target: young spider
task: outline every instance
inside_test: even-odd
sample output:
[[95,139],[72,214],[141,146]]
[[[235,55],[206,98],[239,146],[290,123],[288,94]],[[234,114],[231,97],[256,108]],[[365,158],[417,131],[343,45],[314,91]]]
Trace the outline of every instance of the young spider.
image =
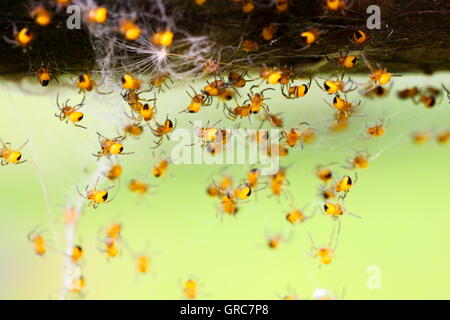
[[293,70],[286,68],[285,68],[281,70],[281,76],[277,82],[283,86],[287,85],[296,78],[295,74]]
[[263,187],[256,189],[256,186],[258,182],[259,170],[255,169],[257,170],[251,170],[247,175],[247,179],[252,177],[257,180],[250,181],[250,182],[244,179],[242,183],[237,186],[233,191],[232,189],[233,197],[239,200],[244,200],[248,199],[251,195],[256,193],[261,190],[265,188],[266,187]]
[[156,144],[155,148],[159,147],[162,144],[164,136],[169,140],[170,140],[169,135],[176,127],[177,123],[175,119],[175,124],[167,117],[169,116],[167,113],[166,119],[163,124],[158,124],[160,123],[156,122],[156,129],[152,128],[148,123],[148,125],[152,133],[155,137],[160,138],[156,141],[154,141]]
[[143,196],[150,193],[150,185],[143,182],[139,180],[135,179],[134,179],[130,181],[128,185],[128,189],[132,192],[133,192],[139,195],[139,196]]
[[146,122],[150,121],[150,120],[154,119],[155,116],[157,112],[156,103],[156,97],[154,100],[153,106],[149,106],[151,105],[148,103],[143,104],[142,107],[139,112],[139,117]]
[[233,189],[229,192],[231,197],[234,199],[239,200],[245,200],[249,198],[254,191],[253,191],[251,186],[246,182],[244,182]]
[[94,23],[103,24],[107,21],[108,17],[108,9],[104,7],[97,7],[89,10],[88,9],[87,16],[87,21],[91,23]]
[[319,195],[324,201],[335,199],[337,195],[336,194],[335,189],[332,187],[327,187],[323,185],[319,187]]
[[141,35],[143,30],[132,21],[124,19],[120,21],[120,25],[119,30],[120,32],[125,38],[127,40],[133,41],[138,39]]
[[310,219],[314,216],[314,213],[308,216],[307,217],[304,213],[304,209],[300,209],[292,205],[292,209],[288,211],[286,215],[286,219],[289,223],[293,225],[297,224],[301,224]]
[[127,115],[129,114],[125,113],[128,118],[134,121],[139,122],[143,121],[148,122],[154,118],[157,112],[156,103],[156,96],[155,98],[151,100],[154,102],[152,107],[149,103],[147,103],[141,104],[143,103],[138,102],[138,104],[133,106],[131,110],[136,112],[133,108],[136,107],[140,107],[140,108],[137,112],[137,115],[131,114],[133,115]]
[[283,130],[281,134],[283,140],[284,137],[286,143],[289,147],[293,147],[297,145],[298,141],[300,141],[300,145],[303,150],[304,145],[303,142],[303,136],[302,132],[306,129],[309,128],[309,124],[306,122],[300,122],[298,128],[292,128],[288,130]]
[[265,68],[261,70],[259,75],[262,80],[262,82],[266,81],[266,84],[270,84],[273,85],[277,84],[282,76],[282,74],[279,70],[271,68]]
[[167,172],[169,168],[170,160],[171,162],[170,158],[164,158],[166,159],[161,159],[153,166],[152,170],[152,174],[155,178],[159,178],[165,175]]
[[238,117],[241,118],[248,117],[250,124],[251,122],[250,117],[252,114],[252,108],[250,104],[246,104],[248,105],[239,105],[231,109],[227,108],[229,107],[225,107],[224,112],[226,117],[229,119],[233,121],[237,119]]
[[197,126],[191,121],[189,121],[190,124],[194,126],[194,132],[198,141],[196,142],[199,142],[201,147],[203,147],[208,143],[218,141],[222,141],[223,137],[222,132],[217,126],[217,125],[221,120],[218,121],[211,126],[210,127],[210,123],[209,119],[206,125],[207,126],[201,127]]
[[384,123],[384,119],[380,119],[382,120],[378,120],[372,125],[368,125],[366,128],[366,133],[367,135],[366,140],[373,138],[382,136],[384,133],[386,128]]
[[128,90],[139,90],[141,86],[141,80],[132,76],[133,75],[128,74],[124,74],[121,78],[120,81],[123,89]]
[[272,126],[279,128],[283,127],[284,123],[282,118],[278,116],[280,116],[280,114],[264,114],[264,118],[263,121],[268,120]]
[[108,260],[116,257],[120,255],[122,251],[118,244],[118,241],[115,239],[109,238],[101,242],[103,242],[103,248],[100,248],[100,252],[101,250],[107,256]]
[[337,121],[348,120],[359,108],[361,104],[361,100],[357,103],[359,104],[354,104],[347,100],[346,97],[342,98],[340,98],[338,94],[333,99],[333,100],[332,104],[329,104],[329,103],[325,101],[330,107],[335,109],[337,110],[336,115],[336,119]]
[[7,38],[6,36],[2,36],[7,43],[11,44],[16,47],[20,47],[24,48],[28,47],[33,40],[34,38],[34,33],[27,27],[22,28],[18,31],[15,25],[13,25],[13,39]]
[[169,80],[173,85],[174,83],[168,74],[163,73],[157,75],[150,80],[150,86],[149,91],[150,91],[157,88],[158,89],[157,93],[164,92],[163,85],[168,89],[170,89],[169,85],[167,83]]
[[56,102],[57,104],[57,108],[58,108],[60,112],[59,113],[55,113],[55,117],[56,117],[61,121],[65,121],[65,123],[71,122],[74,126],[86,129],[87,128],[83,126],[78,124],[78,122],[82,120],[84,116],[83,112],[78,111],[84,106],[85,97],[84,95],[82,100],[79,104],[72,106],[68,105],[70,99],[67,99],[60,107],[59,100],[59,94],[57,94]]
[[248,103],[249,103],[250,107],[250,111],[252,114],[256,114],[260,112],[261,108],[262,109],[267,113],[269,113],[269,108],[265,101],[271,98],[268,98],[264,97],[264,92],[270,90],[276,90],[272,88],[267,88],[263,90],[258,93],[254,93],[252,90],[258,86],[255,85],[250,88],[250,92],[247,94],[248,98],[248,99],[244,101],[244,105]]
[[122,175],[123,169],[121,165],[119,164],[112,164],[108,169],[105,174],[108,179],[112,181],[117,179]]
[[368,86],[375,86],[378,84],[382,86],[389,83],[394,76],[400,76],[400,75],[388,73],[386,68],[381,68],[378,64],[376,69],[371,65],[363,53],[362,56],[366,64],[370,71],[369,78],[369,82]]
[[345,94],[355,90],[357,89],[357,86],[349,77],[347,82],[343,81],[344,75],[343,73],[341,77],[335,80],[326,79],[323,83],[323,88],[317,80],[316,81],[318,87],[329,94],[336,94],[339,92],[341,92]]
[[278,29],[277,25],[273,24],[268,24],[270,25],[265,26],[262,31],[261,34],[262,38],[267,41],[268,41],[272,40],[274,36]]
[[323,210],[324,214],[329,216],[336,220],[337,219],[344,214],[347,214],[358,218],[362,218],[361,217],[355,214],[349,212],[340,204],[335,202],[325,201],[323,204]]
[[236,199],[233,198],[233,194],[232,189],[233,185],[233,181],[232,177],[228,176],[223,176],[221,180],[217,183],[213,180],[209,186],[207,188],[207,192],[209,196],[214,197],[218,197],[221,202],[221,206],[223,203],[222,210],[226,205],[226,201],[227,203],[229,199],[231,202],[235,202]]
[[42,234],[42,231],[38,231],[39,227],[37,227],[28,233],[27,238],[32,244],[33,242],[33,248],[35,253],[40,256],[43,256],[47,251],[46,241]]
[[275,0],[275,6],[277,10],[279,13],[283,13],[286,12],[289,6],[289,0]]
[[[303,84],[299,86],[293,86],[289,84],[286,85],[281,87],[281,92],[284,97],[288,99],[294,99],[298,98],[303,97],[307,94],[310,87],[311,85],[312,79],[311,77],[308,84]],[[286,91],[285,93],[285,89],[286,87]]]
[[279,235],[276,235],[272,236],[268,236],[267,239],[267,246],[271,249],[278,249],[280,246],[285,240],[284,238]]
[[270,176],[270,189],[273,196],[275,196],[280,197],[283,192],[285,187],[288,183],[287,179],[286,178],[286,169],[284,168],[280,168],[274,175]]
[[330,170],[330,166],[334,165],[336,163],[329,163],[331,164],[324,165],[320,165],[316,166],[315,170],[315,174],[317,178],[319,178],[322,182],[326,184],[332,181],[333,177],[333,173],[331,169]]
[[221,196],[220,195],[220,191],[216,184],[215,183],[211,183],[206,189],[206,193],[209,194],[207,195],[213,198]]
[[239,210],[239,208],[237,202],[232,196],[227,193],[228,194],[222,195],[221,194],[220,200],[219,213],[223,215],[224,214],[231,216],[235,216]]
[[353,41],[360,45],[366,43],[369,39],[368,35],[362,30],[358,29],[359,30],[354,31],[352,37],[353,37]]
[[358,151],[354,150],[354,156],[351,157],[346,160],[347,164],[344,168],[350,170],[354,170],[358,168],[361,169],[366,169],[369,164],[369,159],[370,157],[367,151]]
[[369,87],[364,90],[362,90],[362,94],[367,97],[370,98],[378,97],[379,98],[387,96],[389,93],[393,83],[391,81],[391,83],[388,89],[380,85],[373,86]]
[[136,262],[136,267],[137,271],[141,274],[145,274],[149,272],[151,263],[150,257],[145,254],[140,254],[135,258]]
[[305,128],[301,130],[300,135],[301,133],[301,140],[304,144],[308,144],[314,142],[315,139],[317,134],[317,129],[310,127],[305,127]]
[[314,241],[310,233],[307,233],[311,243],[311,248],[310,250],[311,252],[307,254],[313,258],[318,258],[320,263],[319,266],[323,265],[327,265],[331,263],[334,258],[334,254],[336,250],[340,233],[340,221],[337,221],[331,232],[330,239],[327,245],[323,246],[317,246]]
[[405,100],[403,99],[414,98],[418,93],[419,95],[419,89],[415,86],[413,87],[404,89],[397,92],[397,95],[400,99]]
[[187,109],[185,109],[180,112],[197,113],[202,107],[206,107],[211,105],[212,103],[212,97],[211,95],[203,94],[198,94],[192,86],[189,86],[192,90],[194,94],[193,97],[187,90],[186,92],[191,100],[190,104],[188,105]]
[[211,75],[219,72],[220,70],[220,63],[217,61],[210,59],[206,61],[202,68],[202,72],[207,75]]
[[318,29],[312,28],[311,30],[305,31],[300,34],[300,36],[305,45],[309,46],[310,45],[317,41],[321,33]]
[[132,154],[130,153],[123,153],[124,146],[123,148],[122,141],[126,138],[122,136],[119,136],[111,139],[109,138],[104,137],[104,136],[97,132],[99,142],[101,147],[101,151],[100,151],[96,154],[93,155],[98,158],[98,159],[104,156],[108,157],[108,159],[111,155],[128,154]]
[[121,234],[123,227],[122,223],[114,222],[105,230],[106,235],[106,239],[120,240],[121,238]]
[[72,247],[72,251],[70,255],[70,259],[72,260],[72,263],[79,263],[81,260],[84,254],[84,252],[81,246],[79,245],[75,245]]
[[220,195],[229,195],[229,191],[230,191],[233,185],[233,181],[232,177],[228,176],[223,176],[219,183],[217,185],[213,180],[213,183],[216,187]]
[[205,145],[205,149],[211,156],[215,156],[225,150],[225,147],[226,139],[225,139],[214,142],[209,142]]
[[267,144],[266,147],[266,153],[265,153],[267,157],[284,157],[288,156],[289,152],[289,150],[286,145],[285,145],[281,143],[273,143],[271,144]]
[[86,284],[85,278],[81,275],[79,276],[78,276],[73,279],[72,280],[68,287],[68,290],[72,293],[78,295],[83,296],[85,290]]
[[450,140],[450,129],[447,129],[441,132],[436,135],[436,140],[438,143],[443,145],[448,143]]
[[333,99],[332,104],[328,103],[324,98],[324,100],[330,107],[335,109],[339,111],[339,110],[343,110],[347,108],[347,105],[350,103],[346,100],[346,96],[343,98],[342,99],[339,95],[335,95]]
[[224,80],[220,79],[212,82],[211,83],[207,82],[207,85],[200,91],[204,94],[210,96],[219,96],[223,93],[226,88],[226,84]]
[[352,55],[349,55],[347,51],[347,54],[343,55],[342,56],[342,52],[338,57],[333,58],[329,58],[327,55],[326,58],[328,61],[344,68],[354,68],[356,65],[358,60],[356,56]]
[[155,100],[157,98],[153,99],[144,99],[140,97],[140,94],[144,92],[139,92],[135,90],[128,90],[123,94],[121,94],[122,98],[128,103],[130,107],[133,112],[140,112],[142,108],[142,102],[150,102]]
[[342,116],[342,114],[337,114],[338,117],[330,122],[329,127],[328,127],[330,132],[331,131],[332,133],[336,133],[344,131],[348,129],[349,124],[349,120]]
[[196,298],[198,294],[199,284],[197,280],[192,278],[190,278],[183,282],[182,287],[183,294],[185,298],[191,300],[196,299]]
[[416,97],[412,97],[413,103],[417,104],[421,103],[425,108],[432,108],[437,104],[439,104],[442,100],[442,94],[441,90],[431,87],[427,87],[426,89],[421,92],[419,98],[418,96],[418,100]]
[[247,80],[244,78],[246,75],[248,71],[246,70],[241,73],[233,72],[230,71],[228,75],[228,83],[225,85],[239,88],[241,88],[245,86],[247,82],[247,81],[251,81],[253,80]]
[[10,145],[12,145],[8,142],[5,143],[0,137],[0,145],[1,143],[0,152],[1,166],[5,166],[9,164],[9,163],[18,164],[26,162],[28,160],[22,160],[21,161],[22,157],[21,149],[27,144],[29,140],[25,141],[25,143],[18,148],[16,149],[11,149]]
[[422,131],[418,132],[414,132],[411,134],[412,140],[415,144],[420,145],[424,144],[432,139],[432,133],[428,131]]
[[135,122],[127,124],[123,128],[124,136],[132,136],[137,139],[138,138],[142,135],[143,131],[144,130],[142,125],[140,125],[140,122]]
[[102,94],[109,94],[113,92],[111,91],[107,92],[103,92],[99,90],[98,91],[98,86],[94,80],[87,74],[81,74],[77,76],[75,83],[76,85],[79,89],[79,93],[85,93],[86,91],[90,92],[91,91],[95,88],[97,93]]
[[95,209],[97,208],[99,204],[103,204],[111,202],[114,199],[111,199],[107,201],[109,195],[107,191],[111,189],[115,186],[111,186],[107,188],[101,189],[97,189],[98,182],[100,177],[98,178],[97,178],[96,182],[92,189],[89,189],[89,185],[88,184],[85,188],[85,194],[83,195],[78,188],[78,186],[76,186],[76,188],[80,196],[84,198],[89,201],[88,205],[93,207]]
[[257,186],[259,181],[259,179],[261,172],[260,170],[256,168],[253,168],[247,172],[246,179],[246,183],[249,187],[253,188]]
[[258,42],[257,42],[253,40],[245,39],[247,40],[243,40],[241,46],[242,51],[244,51],[245,53],[249,53],[258,50],[259,46]]
[[159,31],[155,33],[151,36],[150,40],[155,46],[159,46],[166,47],[171,46],[173,42],[174,34],[171,30],[166,30],[162,31]]
[[227,105],[227,102],[231,101],[234,98],[236,102],[236,99],[235,94],[237,93],[236,89],[233,87],[229,88],[231,89],[226,89],[218,96],[219,100],[216,107],[218,107],[221,101],[223,106],[225,109]]
[[256,144],[261,148],[265,146],[268,142],[269,138],[269,130],[265,129],[261,129],[262,127],[263,122],[262,121],[260,126],[257,131],[252,131],[249,136],[249,139],[250,143],[255,144]]
[[335,191],[337,194],[341,194],[340,197],[341,199],[345,199],[345,198],[347,194],[350,190],[353,185],[357,180],[357,175],[355,171],[355,177],[354,182],[351,177],[347,175],[343,176],[339,181],[335,181]]
[[319,258],[321,265],[327,265],[331,263],[334,257],[334,249],[333,249],[328,246],[315,247],[314,244],[312,248],[313,253],[309,254],[314,258]]
[[249,13],[253,11],[255,7],[254,0],[242,0],[242,12],[245,13]]
[[369,76],[371,81],[376,84],[384,85],[390,82],[392,78],[394,75],[390,73],[388,73],[386,68],[382,69],[375,69],[371,70],[370,76]]
[[345,14],[346,12],[345,11],[350,9],[353,3],[353,0],[326,0],[325,3],[324,7],[325,13],[327,13],[331,11],[333,12],[337,12],[341,14]]
[[68,6],[70,4],[71,0],[55,0],[55,1],[57,4],[57,9],[59,10],[64,7]]
[[[39,82],[43,87],[48,86],[48,85],[53,78],[52,72],[50,70],[47,66],[41,66],[36,72],[37,77]],[[55,80],[58,82],[57,78],[55,76]]]
[[41,5],[37,5],[30,13],[30,17],[35,20],[36,24],[40,26],[46,26],[51,23],[52,16],[50,12],[43,6]]

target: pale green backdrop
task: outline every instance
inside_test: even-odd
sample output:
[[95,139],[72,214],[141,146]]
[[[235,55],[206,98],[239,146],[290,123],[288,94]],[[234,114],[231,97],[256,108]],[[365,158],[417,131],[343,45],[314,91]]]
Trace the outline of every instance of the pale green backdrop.
[[[375,157],[366,170],[359,172],[358,179],[346,200],[346,209],[363,217],[343,216],[341,233],[335,260],[331,265],[319,268],[317,262],[307,255],[310,245],[307,232],[319,243],[326,244],[334,222],[319,213],[305,224],[292,228],[283,217],[292,200],[268,198],[269,190],[262,190],[242,207],[237,217],[216,218],[217,201],[206,196],[205,189],[213,177],[217,179],[222,166],[179,165],[170,167],[170,176],[159,180],[149,176],[153,163],[152,139],[148,130],[140,140],[126,139],[125,149],[136,153],[119,158],[125,173],[115,200],[98,209],[85,208],[76,237],[87,253],[82,266],[87,286],[86,299],[181,299],[182,295],[180,281],[194,275],[203,285],[200,298],[217,299],[276,299],[290,291],[305,299],[317,288],[326,288],[347,299],[450,299],[450,192],[450,145],[442,146],[433,141],[422,146],[411,144],[411,131],[427,129],[437,131],[450,128],[450,106],[445,99],[433,109],[428,110],[409,101],[399,101],[393,92],[389,98],[363,101],[360,117],[354,119],[348,132],[331,136],[325,129],[333,112],[323,101],[327,96],[314,84],[306,98],[288,102],[278,93],[267,92],[272,113],[282,112],[288,127],[304,120],[320,130],[317,142],[292,151],[282,164],[288,166],[289,191],[300,208],[309,204],[307,213],[313,211],[317,201],[318,182],[313,173],[315,165],[343,161],[352,154],[348,147],[367,150]],[[35,79],[16,81],[0,81],[0,137],[18,146],[30,137],[30,143],[22,150],[27,163],[0,168],[0,299],[57,299],[62,283],[64,236],[62,229],[62,216],[65,207],[79,200],[75,185],[83,189],[91,180],[97,163],[91,154],[99,150],[95,130],[110,136],[117,135],[119,121],[127,105],[116,92],[108,97],[88,94],[84,110],[86,130],[62,123],[54,117],[56,92],[64,100],[70,96],[75,103],[81,100],[73,87],[59,87],[54,83],[48,88],[38,87]],[[179,127],[191,128],[186,120],[223,118],[223,113],[212,106],[195,115],[177,113],[189,103],[184,84],[177,84],[176,88],[162,94],[158,102],[158,119],[163,120],[167,112],[177,118]],[[100,251],[100,229],[115,221],[124,223],[123,236],[129,246],[119,258],[109,262]],[[439,74],[431,77],[405,76],[395,79],[394,91],[413,85],[449,84],[448,74]],[[38,225],[43,227],[51,248],[45,257],[35,256],[26,234]],[[365,141],[361,138],[365,125],[384,117],[387,128],[386,134],[377,140]],[[143,201],[127,190],[126,185],[131,178],[143,179],[156,188]],[[151,274],[144,276],[137,276],[132,253],[146,251],[152,256]],[[265,246],[266,234],[281,232],[285,236],[291,231],[293,236],[276,251]],[[381,273],[381,289],[368,289],[368,267],[379,266]],[[227,172],[241,179],[249,166],[228,166]],[[231,127],[237,124],[222,120],[221,126]],[[353,93],[348,97],[356,102],[361,95]]]

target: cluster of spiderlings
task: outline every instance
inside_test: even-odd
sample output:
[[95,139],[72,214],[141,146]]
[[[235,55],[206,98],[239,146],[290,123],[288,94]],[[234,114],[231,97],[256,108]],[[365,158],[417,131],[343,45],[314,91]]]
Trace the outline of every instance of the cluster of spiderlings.
[[437,132],[434,132],[430,130],[426,131],[422,131],[414,132],[412,134],[412,140],[415,144],[420,145],[421,145],[433,139],[439,144],[444,145],[449,143],[450,139],[450,129],[445,129]]
[[[81,128],[87,128],[80,124],[85,115],[80,109],[84,106],[87,95],[94,90],[99,94],[121,96],[130,109],[125,113],[129,120],[118,137],[108,137],[97,132],[99,150],[93,154],[96,158],[108,158],[113,162],[103,174],[112,183],[122,176],[122,167],[117,161],[117,155],[133,154],[125,151],[124,143],[129,137],[138,138],[143,135],[146,128],[154,138],[154,149],[169,139],[177,124],[176,115],[166,115],[160,123],[155,119],[161,108],[157,106],[158,96],[170,90],[174,81],[194,78],[195,84],[203,81],[196,90],[192,85],[184,106],[178,111],[184,118],[214,105],[222,108],[223,120],[240,121],[245,118],[251,126],[257,119],[259,128],[268,123],[272,127],[281,129],[281,138],[275,154],[271,145],[262,151],[268,156],[288,157],[289,148],[300,147],[312,142],[320,132],[308,123],[300,120],[297,128],[286,128],[280,113],[276,113],[268,100],[276,94],[298,105],[315,85],[324,92],[327,104],[335,112],[328,129],[333,132],[347,130],[351,119],[360,113],[361,101],[348,97],[359,89],[363,97],[380,98],[389,95],[395,74],[391,73],[384,67],[372,65],[365,56],[364,49],[373,36],[361,24],[344,29],[349,39],[338,52],[322,53],[312,68],[298,68],[294,60],[299,52],[316,52],[327,35],[331,37],[331,30],[307,20],[296,29],[282,21],[294,3],[287,0],[277,0],[264,3],[251,0],[233,0],[218,6],[218,11],[224,6],[236,14],[249,14],[267,12],[269,18],[264,25],[250,25],[252,29],[233,38],[232,33],[222,42],[230,45],[220,45],[216,39],[179,28],[177,22],[181,17],[167,13],[162,0],[155,1],[146,15],[116,11],[114,7],[96,5],[94,1],[70,0],[56,0],[52,3],[33,6],[28,15],[35,25],[15,26],[5,41],[29,54],[33,53],[33,41],[40,41],[33,29],[38,28],[51,28],[53,17],[61,14],[70,3],[81,7],[84,28],[88,30],[92,46],[97,56],[97,70],[80,70],[72,84],[74,90],[80,93],[79,103],[61,102],[56,95],[57,119]],[[320,196],[322,213],[337,221],[327,246],[316,246],[312,240],[311,256],[319,259],[321,264],[330,264],[334,258],[341,217],[345,214],[356,216],[344,207],[344,201],[357,180],[356,170],[368,168],[370,157],[368,151],[355,151],[342,167],[353,172],[337,176],[333,164],[316,166],[316,174],[321,183]],[[241,205],[257,191],[267,188],[272,196],[279,197],[287,192],[287,168],[283,167],[262,182],[258,168],[250,169],[240,184],[234,184],[231,177],[224,176],[217,182],[213,181],[207,188],[208,195],[219,199],[219,213],[236,217]],[[440,103],[445,92],[450,101],[450,92],[443,85],[443,90],[439,88],[409,88],[398,92],[399,99],[408,99],[427,108],[432,108]],[[224,150],[231,134],[215,125],[195,129],[201,144],[212,156]],[[122,249],[121,224],[112,224],[101,241],[101,251],[110,259],[117,257]],[[77,192],[94,208],[112,201],[108,191],[114,186],[98,187],[98,179],[95,184]],[[284,54],[284,64],[271,65],[268,56],[273,53],[287,32],[297,34],[293,52]],[[327,0],[318,5],[318,10],[328,16],[342,16],[352,9],[352,0]],[[1,141],[0,157],[2,165],[23,163],[21,150],[24,145],[15,149],[8,143]],[[49,62],[36,68],[36,75],[41,86],[46,87],[52,82],[59,70]],[[46,239],[37,228],[27,235],[36,254],[43,256],[47,251]],[[214,1],[194,0],[183,8],[201,16],[210,14]],[[294,225],[303,223],[314,216],[295,206],[284,215],[288,223]],[[384,118],[368,124],[364,133],[366,139],[382,137],[386,129]],[[346,74],[361,62],[368,73],[368,81],[360,85]],[[192,300],[198,296],[198,280],[188,279],[183,284],[183,295]],[[166,175],[171,160],[167,158],[158,161],[150,170],[155,179]],[[135,178],[128,183],[129,190],[140,195],[148,194],[150,185]],[[148,273],[150,266],[148,255],[139,255],[135,257],[138,273]],[[80,245],[72,245],[69,258],[73,264],[79,264],[85,253]],[[85,288],[85,279],[80,274],[69,286],[71,293],[82,294]],[[315,76],[315,64],[332,66],[334,73],[324,77]],[[263,128],[251,139],[257,143],[269,141],[269,131]],[[428,132],[413,133],[413,141],[421,144],[434,136]],[[279,235],[268,237],[268,248],[276,249],[285,238]],[[445,130],[435,135],[437,141],[443,145],[450,140],[450,130]],[[99,87],[113,83],[118,90],[104,91]]]
[[231,176],[224,176],[217,182],[213,181],[206,189],[208,196],[219,199],[218,213],[222,215],[235,216],[239,210],[239,202],[244,202],[244,200],[248,200],[254,193],[261,190],[260,173],[260,169],[254,168],[247,172],[246,177],[236,186]]
[[422,107],[428,108],[432,108],[436,105],[440,104],[442,100],[443,93],[441,89],[428,86],[429,87],[421,88],[413,87],[398,91],[397,95],[399,99],[405,100],[410,99],[416,104],[420,104],[424,106]]

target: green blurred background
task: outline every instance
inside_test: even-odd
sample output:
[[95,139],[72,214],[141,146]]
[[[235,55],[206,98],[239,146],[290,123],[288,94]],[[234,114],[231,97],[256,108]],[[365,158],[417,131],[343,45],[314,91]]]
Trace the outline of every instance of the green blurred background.
[[[289,291],[304,299],[310,298],[315,288],[325,288],[346,299],[450,299],[450,223],[450,146],[439,145],[434,141],[418,147],[411,142],[410,133],[417,130],[444,130],[450,127],[450,106],[445,99],[433,109],[428,110],[409,101],[398,101],[394,91],[414,85],[418,86],[448,84],[448,74],[437,74],[430,77],[409,75],[394,79],[395,84],[389,97],[375,100],[363,99],[361,117],[353,119],[348,132],[332,135],[325,131],[333,112],[322,99],[332,100],[314,84],[305,99],[287,101],[277,92],[267,92],[272,113],[282,112],[287,128],[305,120],[320,131],[316,141],[302,149],[291,150],[289,157],[282,159],[282,165],[288,165],[289,190],[297,207],[307,206],[307,215],[315,209],[319,183],[313,172],[315,165],[343,161],[353,154],[349,147],[367,150],[376,157],[365,170],[359,172],[357,182],[346,199],[345,208],[363,217],[344,216],[335,261],[330,265],[319,268],[318,262],[307,255],[310,245],[307,233],[311,233],[317,243],[326,244],[334,224],[330,218],[319,214],[302,225],[291,227],[284,218],[292,200],[269,198],[269,189],[262,190],[242,206],[237,217],[216,218],[217,200],[207,197],[205,190],[212,178],[219,179],[223,165],[172,165],[169,176],[158,181],[149,174],[154,162],[152,138],[148,130],[140,140],[125,140],[125,151],[136,152],[119,158],[125,172],[114,201],[95,210],[86,206],[77,230],[77,241],[86,250],[82,268],[87,287],[86,299],[182,299],[181,281],[193,275],[202,283],[200,299],[277,299]],[[117,92],[107,96],[87,94],[84,124],[88,130],[64,124],[52,116],[56,112],[55,97],[59,91],[62,100],[69,98],[78,103],[81,97],[73,87],[53,84],[42,89],[34,79],[0,81],[0,137],[17,147],[30,137],[30,143],[22,150],[27,163],[0,168],[1,185],[0,228],[0,299],[57,299],[62,285],[64,240],[62,217],[66,206],[80,201],[75,186],[82,188],[91,180],[97,164],[91,153],[98,152],[97,130],[109,137],[117,135],[126,105]],[[195,115],[177,113],[187,106],[186,84],[179,84],[161,95],[158,102],[158,120],[162,121],[167,113],[178,119],[178,126],[189,128],[188,120],[223,118],[223,114],[212,106]],[[99,248],[102,229],[115,220],[124,224],[123,236],[128,246],[120,257],[109,262]],[[26,234],[39,225],[44,229],[51,248],[44,257],[35,256]],[[365,125],[385,117],[387,133],[378,139],[365,141],[361,138]],[[155,187],[153,193],[141,201],[126,188],[132,178],[142,179]],[[137,276],[133,254],[146,251],[152,259],[151,272],[144,276]],[[276,251],[266,247],[266,234],[279,233],[293,236]],[[368,289],[368,267],[374,265],[381,269],[381,289]],[[242,179],[249,166],[227,166],[226,173],[234,176],[236,181]],[[237,124],[222,120],[221,126],[232,128]],[[348,96],[354,102],[362,98],[357,92]],[[166,142],[163,148],[169,154],[171,144]],[[202,82],[193,85],[199,90]],[[339,173],[346,172],[337,165]]]

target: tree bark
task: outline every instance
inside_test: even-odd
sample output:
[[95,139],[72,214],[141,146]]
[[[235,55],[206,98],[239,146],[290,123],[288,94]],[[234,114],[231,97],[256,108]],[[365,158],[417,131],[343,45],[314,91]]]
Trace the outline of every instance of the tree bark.
[[[162,0],[167,16],[174,16],[177,28],[188,31],[191,35],[206,35],[215,43],[211,57],[215,56],[222,49],[221,61],[228,63],[239,60],[239,65],[250,69],[259,68],[264,65],[282,67],[287,66],[298,70],[309,69],[311,73],[325,73],[336,72],[336,66],[327,62],[326,57],[352,52],[363,53],[372,64],[387,67],[390,72],[423,72],[428,74],[450,69],[450,1],[446,0],[362,0],[347,1],[352,5],[343,13],[325,13],[323,0],[303,1],[290,0],[287,13],[279,13],[270,1],[254,0],[256,7],[251,13],[242,13],[241,4],[228,0],[209,0],[201,6],[196,5],[193,0]],[[52,23],[45,27],[38,27],[29,16],[30,1],[2,0],[0,4],[0,27],[5,37],[12,38],[13,24],[18,28],[28,26],[35,34],[36,38],[27,50],[11,45],[0,38],[0,75],[23,75],[32,73],[42,64],[51,64],[58,73],[76,73],[89,71],[96,68],[95,59],[98,54],[92,45],[92,37],[85,26],[80,30],[70,30],[66,28],[67,13],[64,8],[48,7],[54,14]],[[156,30],[160,21],[153,24],[145,13],[154,11],[155,1],[131,0],[125,1],[107,0],[98,2],[109,8],[111,15],[126,11],[135,13],[138,23],[142,22]],[[377,4],[381,10],[381,30],[367,30],[366,21],[370,14],[366,13],[367,6]],[[322,31],[319,40],[306,49],[300,38],[299,33],[312,27]],[[276,24],[279,28],[272,42],[261,39],[261,29],[270,23]],[[351,42],[352,33],[359,28],[366,31],[370,38],[363,47]],[[238,48],[242,39],[257,40],[260,49],[247,54]],[[367,66],[361,62],[357,67],[345,73],[367,73]],[[116,33],[116,27],[111,25],[111,33]],[[233,48],[228,51],[223,48]]]

